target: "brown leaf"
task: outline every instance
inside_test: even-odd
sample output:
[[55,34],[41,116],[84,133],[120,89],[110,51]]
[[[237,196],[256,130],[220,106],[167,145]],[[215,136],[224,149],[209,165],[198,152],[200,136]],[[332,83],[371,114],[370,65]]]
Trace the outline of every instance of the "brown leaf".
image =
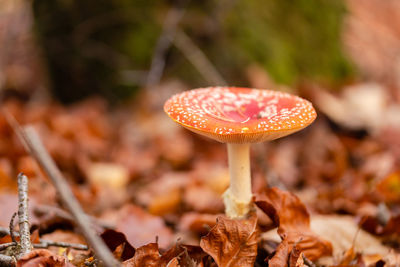
[[18,261],[16,266],[19,267],[31,267],[42,266],[63,267],[71,267],[75,266],[68,262],[68,260],[64,257],[56,255],[45,249],[38,249],[32,251],[24,256],[20,259]]
[[223,212],[224,207],[223,202],[221,196],[210,188],[206,186],[202,185],[193,184],[188,186],[185,188],[184,199],[185,204],[192,210],[200,212],[209,213],[218,213]]
[[312,260],[318,259],[322,256],[332,254],[332,245],[328,242],[318,237],[310,228],[310,218],[305,206],[295,195],[289,192],[282,191],[276,188],[269,188],[262,194],[256,195],[256,205],[264,211],[273,221],[278,228],[278,233],[282,239],[290,246],[288,251],[291,251],[294,244],[296,244],[297,248],[304,253],[306,257]]
[[202,262],[203,258],[208,255],[203,251],[201,247],[197,246],[185,245],[177,244],[163,254],[161,258],[161,263],[169,266],[176,260],[180,265],[177,266],[195,267]]
[[400,198],[400,172],[394,172],[387,176],[383,179],[377,184],[376,189],[381,196],[382,196],[384,201],[387,202],[399,202]]
[[131,204],[127,204],[121,209],[117,211],[111,211],[102,218],[117,225],[116,230],[125,234],[128,241],[136,248],[153,241],[158,237],[160,248],[166,248],[171,244],[173,237],[171,229],[167,227],[161,217],[151,215],[139,207]]
[[134,257],[124,262],[123,261],[123,266],[126,267],[140,267],[144,266],[153,267],[158,267],[163,265],[160,265],[160,256],[157,243],[150,243],[148,244],[138,248],[135,253]]
[[361,227],[367,231],[376,235],[385,236],[400,236],[400,214],[396,215],[392,215],[386,225],[382,225],[377,217],[367,216],[363,217],[360,222]]
[[289,267],[302,267],[304,266],[304,262],[302,252],[295,246],[294,246],[289,256]]
[[183,231],[191,231],[200,234],[206,235],[212,227],[216,224],[216,220],[218,215],[212,214],[205,214],[193,212],[186,212],[181,218],[178,228]]
[[120,255],[119,259],[124,260],[122,261],[127,260],[133,257],[135,253],[135,250],[128,241],[123,233],[112,230],[105,230],[101,235],[102,238],[110,250],[113,251],[117,250],[118,247],[119,249],[119,255]]
[[287,267],[288,265],[288,259],[290,255],[290,245],[289,245],[287,240],[283,240],[278,246],[272,258],[268,260],[268,266],[271,267]]
[[217,223],[211,230],[208,235],[202,238],[200,244],[201,248],[213,258],[219,267],[232,267],[239,266],[243,267],[248,266],[253,266],[257,255],[257,240],[258,236],[257,223],[257,218],[254,213],[249,219],[234,220],[221,216],[217,218]]
[[182,194],[182,190],[179,188],[175,188],[170,191],[156,196],[155,196],[149,204],[148,209],[149,212],[154,215],[158,215],[160,216],[175,212],[179,207],[179,205],[181,202]]
[[157,243],[151,243],[137,249],[134,257],[122,263],[124,267],[134,267],[149,266],[172,267],[176,266],[177,267],[181,266],[188,267],[194,267],[198,266],[206,255],[200,247],[198,246],[183,245],[177,244],[170,249],[161,256],[159,252],[158,245]]
[[279,245],[276,250],[275,254],[273,256],[268,262],[268,266],[271,267],[302,267],[306,265],[304,265],[303,254],[294,244],[293,248],[291,244],[289,244],[287,240],[283,240]]
[[179,262],[177,258],[173,258],[167,265],[166,267],[180,267]]

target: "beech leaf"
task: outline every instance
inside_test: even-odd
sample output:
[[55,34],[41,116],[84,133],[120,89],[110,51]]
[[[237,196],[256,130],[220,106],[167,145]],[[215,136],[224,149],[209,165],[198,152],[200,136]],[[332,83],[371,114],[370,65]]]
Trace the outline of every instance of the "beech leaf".
[[315,260],[323,256],[332,255],[332,247],[331,243],[322,239],[313,232],[310,228],[310,217],[304,204],[300,201],[298,197],[291,193],[283,191],[277,188],[269,188],[263,193],[256,196],[256,205],[270,217],[278,228],[278,233],[283,240],[282,244],[278,247],[276,255],[274,257],[282,256],[282,254],[278,255],[278,251],[281,253],[287,249],[281,246],[288,246],[287,254],[292,251],[294,244],[296,244],[296,248],[302,252],[309,260]]
[[70,263],[69,262],[65,257],[54,254],[48,250],[44,249],[36,249],[23,256],[23,257],[19,259],[16,265],[18,267],[28,267],[43,266],[66,267],[73,267],[74,265]]
[[160,258],[161,256],[158,249],[158,244],[156,243],[150,243],[148,244],[143,246],[136,249],[135,255],[130,259],[124,262],[123,261],[123,266],[126,267],[139,267],[143,266],[152,267],[156,267],[161,266],[160,263]]
[[122,248],[122,249],[119,253],[119,257],[116,257],[122,260],[126,260],[131,258],[135,255],[135,250],[128,241],[125,235],[123,233],[113,230],[109,229],[104,231],[101,235],[101,237],[111,251],[115,252],[117,248]]
[[257,218],[254,213],[249,219],[234,220],[221,216],[217,218],[217,223],[206,236],[201,238],[200,244],[201,248],[213,258],[219,267],[239,267],[254,266],[257,253],[257,240],[258,236],[257,223]]

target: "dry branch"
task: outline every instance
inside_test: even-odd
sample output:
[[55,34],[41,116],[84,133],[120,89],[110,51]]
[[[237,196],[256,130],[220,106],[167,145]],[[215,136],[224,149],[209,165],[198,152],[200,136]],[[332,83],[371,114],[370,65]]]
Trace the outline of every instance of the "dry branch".
[[35,248],[47,248],[53,246],[57,247],[72,248],[78,250],[88,250],[88,246],[87,246],[83,244],[79,244],[64,242],[59,242],[46,240],[40,239],[40,243],[36,244],[33,244]]
[[55,163],[48,153],[36,132],[32,126],[26,126],[19,134],[29,149],[30,154],[34,157],[54,184],[63,203],[74,218],[83,235],[92,248],[99,259],[103,261],[103,265],[109,267],[114,266],[118,266],[119,264],[114,258],[112,254],[100,237],[96,234],[91,225],[89,218],[83,211],[59,169],[57,167]]
[[[65,242],[52,241],[48,240],[40,239],[40,243],[34,243],[31,245],[35,248],[46,248],[51,246],[60,247],[67,247],[79,250],[86,250],[90,249],[86,245],[82,244],[71,243]],[[12,242],[8,243],[0,244],[0,250],[1,250],[7,247],[17,245],[17,242]],[[0,227],[0,235],[9,235],[10,233],[9,229],[8,229],[4,227]],[[19,236],[19,232],[13,232],[14,236]]]
[[171,41],[176,33],[177,26],[179,22],[183,16],[184,12],[184,8],[178,7],[171,7],[167,15],[163,25],[163,29],[161,34],[158,40],[154,51],[150,69],[149,73],[148,73],[146,85],[149,87],[156,84],[160,81],[165,65],[165,55],[171,45]]
[[[58,217],[71,222],[75,224],[74,218],[71,214],[64,210],[58,207],[49,205],[39,204],[40,205],[36,205],[33,209],[34,214],[40,216],[49,216],[49,214],[53,214]],[[106,229],[114,229],[115,225],[109,223],[101,220],[95,217],[88,215],[87,215],[91,221],[94,226],[99,227]]]
[[18,214],[19,224],[20,242],[21,250],[17,258],[19,258],[30,252],[32,248],[30,237],[30,229],[28,213],[28,179],[22,172],[18,176]]
[[9,229],[8,234],[10,234],[12,241],[13,242],[17,242],[15,237],[14,226],[14,220],[17,214],[16,212],[12,215],[9,225]]
[[223,78],[214,66],[207,57],[201,50],[186,34],[182,29],[177,29],[174,37],[171,37],[174,45],[179,49],[204,78],[208,83],[215,85],[227,85],[226,81]]

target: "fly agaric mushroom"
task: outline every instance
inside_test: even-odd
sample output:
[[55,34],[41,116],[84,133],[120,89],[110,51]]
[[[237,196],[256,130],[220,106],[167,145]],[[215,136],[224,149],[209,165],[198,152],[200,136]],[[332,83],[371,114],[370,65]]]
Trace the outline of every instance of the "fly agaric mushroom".
[[311,103],[299,97],[277,91],[230,87],[211,87],[191,90],[173,96],[164,104],[164,110],[173,120],[191,131],[208,137],[223,143],[227,143],[228,149],[228,160],[230,176],[230,186],[224,194],[225,214],[231,218],[240,218],[246,216],[252,207],[252,200],[249,153],[250,144],[260,142],[277,139],[303,129],[313,122],[316,117],[316,113]]

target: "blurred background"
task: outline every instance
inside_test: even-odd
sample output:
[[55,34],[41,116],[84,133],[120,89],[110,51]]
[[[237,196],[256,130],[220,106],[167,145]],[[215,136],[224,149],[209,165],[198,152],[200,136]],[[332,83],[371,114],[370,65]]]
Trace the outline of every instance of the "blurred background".
[[[224,212],[220,195],[228,185],[225,146],[195,135],[175,125],[162,111],[163,102],[172,94],[193,88],[220,85],[232,85],[280,90],[297,94],[312,101],[319,114],[318,120],[304,131],[272,143],[253,145],[252,157],[253,191],[257,191],[268,185],[295,191],[312,212],[346,214],[365,219],[364,228],[376,234],[385,235],[377,227],[400,215],[400,2],[396,0],[345,0],[249,1],[227,0],[182,1],[128,0],[15,0],[0,2],[0,95],[3,109],[7,109],[21,124],[34,123],[49,150],[87,211],[115,223],[134,246],[145,244],[150,237],[140,239],[125,222],[133,216],[142,224],[147,220],[158,220],[155,226],[145,226],[151,239],[157,232],[162,248],[171,243],[177,231],[184,241],[195,240],[197,234],[205,232],[198,222],[213,222],[216,214]],[[29,176],[33,203],[59,203],[56,194],[31,157],[27,154],[2,115],[0,121],[0,204],[3,211],[0,224],[7,225],[13,209],[16,173],[23,171]],[[43,233],[53,231],[54,221],[44,222],[37,211],[33,217],[40,222]],[[400,243],[387,230],[396,247]]]
[[132,1],[116,0],[84,1],[62,0],[27,1],[20,0],[2,2],[2,52],[3,70],[2,87],[6,89],[26,87],[26,91],[44,87],[51,91],[52,95],[66,103],[94,95],[100,95],[111,101],[125,100],[144,87],[151,87],[162,81],[175,79],[185,83],[188,88],[200,87],[226,83],[233,85],[252,86],[260,79],[274,83],[294,86],[305,80],[313,80],[332,88],[352,80],[357,72],[346,46],[358,40],[347,40],[344,35],[351,30],[348,2],[325,0],[267,2],[263,1],[209,0],[200,2],[187,0],[165,1]]

